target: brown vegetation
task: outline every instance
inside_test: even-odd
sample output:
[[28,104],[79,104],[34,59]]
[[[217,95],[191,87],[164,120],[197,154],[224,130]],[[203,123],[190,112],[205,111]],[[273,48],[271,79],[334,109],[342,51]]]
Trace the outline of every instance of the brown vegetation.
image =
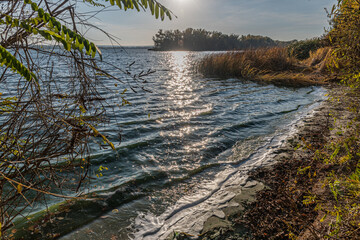
[[325,73],[329,73],[329,67],[331,64],[331,57],[332,49],[329,47],[325,47],[323,48],[317,49],[316,51],[312,52],[310,52],[310,57],[307,59],[303,61],[303,63],[310,67],[316,68],[315,69],[319,72],[325,74]]
[[320,85],[325,83],[327,79],[325,75],[326,61],[330,52],[329,48],[318,49],[315,53],[311,53],[311,57],[304,62],[300,62],[296,59],[288,54],[288,50],[284,48],[275,47],[277,48],[272,48],[253,50],[238,52],[229,52],[221,54],[214,54],[206,57],[198,64],[198,70],[206,76],[219,77],[233,77],[254,80],[260,82],[269,83],[277,85],[298,87],[312,85]]
[[199,63],[199,71],[207,75],[235,76],[238,77],[249,77],[260,73],[278,71],[282,71],[294,69],[295,59],[288,57],[287,51],[283,48],[271,48],[267,49],[264,49],[230,52],[222,54],[214,54],[206,57]]

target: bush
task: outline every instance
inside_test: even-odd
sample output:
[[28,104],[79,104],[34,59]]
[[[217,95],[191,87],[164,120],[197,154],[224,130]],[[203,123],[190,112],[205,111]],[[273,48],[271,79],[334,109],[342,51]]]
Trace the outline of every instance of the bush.
[[304,60],[310,57],[310,52],[313,51],[313,52],[320,48],[324,47],[325,43],[319,38],[314,38],[308,40],[298,41],[288,46],[288,51],[290,55],[300,60]]
[[329,34],[329,39],[334,50],[332,53],[333,66],[331,70],[337,73],[344,83],[354,87],[359,87],[360,83],[360,10],[359,12],[360,4],[357,0],[349,0],[347,1],[339,1],[337,7],[333,9],[332,14],[333,17],[332,22],[333,27]]

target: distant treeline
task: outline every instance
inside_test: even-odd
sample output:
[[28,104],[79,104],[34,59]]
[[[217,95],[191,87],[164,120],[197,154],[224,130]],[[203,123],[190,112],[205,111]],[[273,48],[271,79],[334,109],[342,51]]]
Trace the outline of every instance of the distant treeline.
[[195,29],[189,28],[183,31],[177,30],[166,30],[168,31],[159,30],[157,34],[153,38],[155,50],[163,51],[176,50],[205,51],[237,50],[262,48],[267,47],[286,46],[292,43],[296,42],[296,40],[286,42],[273,40],[272,38],[262,36],[246,35],[241,36],[233,34],[229,35],[214,31],[207,31],[203,29]]

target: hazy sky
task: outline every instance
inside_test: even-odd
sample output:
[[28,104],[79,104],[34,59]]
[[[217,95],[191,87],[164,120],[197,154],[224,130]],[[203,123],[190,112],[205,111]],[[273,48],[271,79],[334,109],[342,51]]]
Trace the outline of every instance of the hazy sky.
[[[178,29],[183,30],[189,27],[220,31],[224,33],[234,33],[240,35],[250,34],[268,36],[276,40],[288,40],[310,38],[324,34],[324,28],[328,28],[328,19],[324,8],[330,9],[337,0],[164,0],[160,0],[165,6],[172,10],[177,17],[171,21],[167,19],[164,21],[157,20],[148,12],[139,12],[132,10],[125,12],[114,7],[110,8],[90,20],[94,24],[119,38],[120,44],[124,46],[138,46],[153,45],[152,36],[154,36],[159,29],[169,30]],[[103,35],[92,30],[88,32],[88,37],[98,44],[110,44],[110,41]],[[87,9],[81,7],[79,10],[83,11],[87,11]]]

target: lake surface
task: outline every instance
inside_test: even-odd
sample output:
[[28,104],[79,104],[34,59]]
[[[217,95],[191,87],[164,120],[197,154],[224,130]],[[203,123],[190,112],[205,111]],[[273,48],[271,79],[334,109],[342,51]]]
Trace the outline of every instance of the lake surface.
[[[310,87],[297,89],[264,85],[237,79],[205,78],[195,72],[196,61],[207,54],[215,54],[207,52],[151,52],[144,48],[102,48],[104,60],[124,69],[135,60],[130,69],[134,74],[150,68],[156,72],[145,78],[147,83],[140,85],[152,93],[143,91],[138,87],[137,93],[131,91],[130,86],[137,87],[138,85],[108,65],[103,65],[106,70],[124,80],[125,85],[114,86],[114,82],[104,79],[105,87],[101,91],[108,97],[110,122],[102,127],[102,132],[115,144],[117,151],[93,149],[93,170],[103,166],[108,168],[101,177],[92,180],[87,189],[113,201],[112,210],[104,214],[61,239],[111,239],[114,235],[120,239],[161,239],[174,230],[196,234],[201,230],[203,222],[216,211],[219,206],[226,205],[232,196],[227,187],[237,185],[245,177],[248,170],[264,165],[271,157],[271,150],[282,144],[285,137],[293,131],[293,126],[300,117],[311,110],[324,98],[325,90],[317,87]],[[123,95],[132,104],[113,111],[119,103],[119,96],[125,88],[129,90]],[[116,88],[118,92],[110,91],[106,90]]]

